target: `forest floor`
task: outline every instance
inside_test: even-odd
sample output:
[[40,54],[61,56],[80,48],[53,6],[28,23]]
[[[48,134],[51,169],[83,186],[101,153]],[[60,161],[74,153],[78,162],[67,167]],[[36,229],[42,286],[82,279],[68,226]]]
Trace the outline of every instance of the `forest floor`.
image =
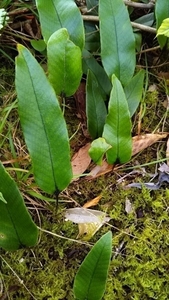
[[[37,187],[33,177],[29,175],[30,167],[30,160],[21,130],[17,108],[17,101],[15,89],[15,72],[14,57],[16,56],[15,43],[11,46],[6,43],[1,47],[0,70],[0,153],[1,160],[6,169],[16,181],[31,215],[36,224],[42,229],[37,246],[30,249],[22,249],[14,252],[0,251],[0,300],[12,299],[23,300],[39,300],[58,299],[73,300],[73,282],[78,268],[93,244],[109,229],[113,232],[113,252],[104,299],[109,300],[133,299],[137,300],[157,299],[164,300],[169,298],[169,250],[169,237],[168,233],[169,223],[169,188],[165,182],[169,182],[168,173],[159,170],[159,166],[164,166],[166,155],[167,143],[166,139],[159,140],[137,154],[126,164],[97,177],[89,178],[84,176],[71,183],[68,188],[59,195],[58,209],[56,206],[56,199],[44,193]],[[165,52],[161,58],[161,50],[154,51],[138,55],[138,68],[146,62],[147,66],[143,65],[146,71],[145,88],[140,106],[133,119],[133,136],[144,134],[156,134],[168,132],[168,81],[169,77],[168,66],[168,58]],[[100,200],[94,208],[106,212],[110,218],[109,222],[103,225],[89,241],[78,239],[78,226],[69,221],[65,221],[65,210],[82,205],[99,196]],[[86,132],[85,118],[82,117],[82,112],[78,110],[76,96],[66,100],[65,113],[71,144],[72,157],[76,152],[92,140]],[[156,185],[161,178],[162,172],[165,179],[157,189],[149,189],[143,184],[148,183]],[[130,183],[141,183],[141,188],[136,187],[125,188]],[[84,172],[89,172],[93,169],[94,165],[90,163]],[[31,49],[29,42],[23,39],[22,42]],[[36,53],[38,60],[42,61],[41,55]],[[148,39],[153,40],[150,33]],[[85,163],[85,157],[80,163]],[[149,137],[145,142],[149,144]]]

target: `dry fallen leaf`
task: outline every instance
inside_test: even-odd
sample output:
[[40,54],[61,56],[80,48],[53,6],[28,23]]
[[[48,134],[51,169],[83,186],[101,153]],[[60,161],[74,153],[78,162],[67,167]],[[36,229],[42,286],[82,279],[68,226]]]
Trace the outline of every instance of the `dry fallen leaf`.
[[97,205],[100,200],[102,197],[102,195],[100,195],[98,196],[84,204],[83,207],[86,208],[87,208]]
[[157,134],[147,134],[136,136],[132,138],[133,141],[132,156],[136,154],[150,146],[158,141],[167,137],[169,133],[159,133]]
[[76,103],[77,113],[77,117],[81,119],[83,121],[81,122],[86,121],[86,94],[85,96],[86,90],[85,92],[86,83],[83,81],[82,81],[79,86],[78,89],[74,95],[74,96]]
[[132,213],[134,209],[133,205],[129,199],[127,198],[126,197],[125,204],[125,210],[127,214],[128,214]]
[[157,85],[155,84],[153,84],[149,86],[148,91],[149,92],[153,92],[157,91]]
[[77,238],[82,237],[80,236],[84,235],[86,236],[82,239],[84,240],[88,240],[100,229],[102,225],[110,220],[110,218],[106,216],[106,213],[101,211],[89,209],[81,207],[77,207],[79,208],[75,208],[67,209],[65,215],[66,220],[68,220],[78,224],[79,229],[79,233]]
[[[160,133],[156,134],[147,134],[136,136],[132,138],[133,143],[132,156],[140,152],[150,146],[154,143],[158,141],[167,137],[169,133]],[[103,164],[100,166],[96,166],[91,170],[90,174],[91,175],[86,177],[87,180],[94,179],[100,176],[110,172],[112,171],[114,167],[113,165],[109,165],[106,161],[103,161]]]
[[73,158],[72,156],[72,162],[71,160],[72,166],[73,174],[75,178],[72,180],[77,180],[82,173],[87,169],[90,164],[91,160],[90,155],[89,157],[88,151],[90,147],[90,143],[89,143],[84,146],[85,147],[80,148],[78,152],[74,154]]
[[158,75],[159,81],[161,81],[161,79],[165,79],[165,80],[168,86],[169,81],[168,83],[169,79],[169,72],[159,72]]
[[87,180],[93,179],[105,174],[111,172],[113,169],[114,165],[110,165],[105,161],[104,160],[101,166],[96,165],[91,171],[89,176],[86,177]]

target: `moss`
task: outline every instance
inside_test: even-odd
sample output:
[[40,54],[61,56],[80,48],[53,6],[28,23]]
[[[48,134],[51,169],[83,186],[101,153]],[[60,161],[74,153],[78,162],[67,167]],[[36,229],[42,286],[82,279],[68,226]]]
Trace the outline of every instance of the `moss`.
[[161,119],[165,112],[165,108],[164,107],[159,99],[159,95],[156,89],[155,91],[149,92],[146,93],[146,95],[142,108],[142,114],[141,118],[142,130],[149,132],[150,132],[154,131],[155,127],[156,129],[159,122],[160,124]]
[[[114,255],[111,265],[107,285],[107,290],[104,299],[146,299],[168,299],[169,295],[169,271],[168,273],[169,265],[168,263],[169,259],[168,245],[169,241],[168,233],[169,219],[167,210],[169,198],[168,197],[168,190],[166,191],[151,192],[145,189],[144,189],[139,193],[133,190],[127,192],[130,200],[133,194],[137,196],[133,200],[133,204],[136,212],[138,208],[142,210],[142,216],[140,219],[136,214],[132,221],[135,222],[131,224],[131,217],[125,214],[124,209],[120,211],[121,221],[121,230],[123,230],[123,236],[118,233],[114,232],[115,238],[115,248],[117,252],[117,239],[118,241],[118,246],[120,250],[118,254]],[[120,249],[120,244],[123,247]],[[118,201],[115,205],[118,205]],[[124,203],[123,198],[122,201]]]
[[[61,239],[42,233],[41,239],[39,245],[30,250],[29,249],[19,250],[15,252],[2,254],[3,257],[23,282],[24,284],[36,299],[74,299],[72,289],[74,278],[81,261],[88,252],[89,248],[87,246],[74,243],[68,240]],[[75,226],[67,222],[63,222],[61,213],[56,217],[54,212],[50,217],[41,216],[43,225],[44,228],[61,235],[71,237],[76,236]],[[2,274],[3,282],[5,282],[6,288],[7,290],[14,286],[18,286],[18,289],[10,295],[13,299],[23,300],[32,299],[32,298],[23,285],[19,282],[17,277],[6,264],[7,263],[2,262],[1,270]]]

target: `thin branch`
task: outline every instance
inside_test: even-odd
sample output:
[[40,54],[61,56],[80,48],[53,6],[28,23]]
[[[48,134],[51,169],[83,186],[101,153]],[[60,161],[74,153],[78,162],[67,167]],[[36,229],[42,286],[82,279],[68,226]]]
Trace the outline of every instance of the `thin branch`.
[[[140,29],[138,30],[146,31],[151,33],[156,34],[156,29],[145,25],[140,24],[135,22],[131,22],[132,27],[135,28]],[[86,15],[82,15],[82,17],[84,21],[99,22],[99,17],[97,16]]]
[[152,27],[140,24],[135,22],[131,22],[132,27],[135,28],[139,29],[140,30],[145,31],[156,34],[156,29]]
[[160,46],[156,46],[151,48],[145,49],[140,51],[139,54],[141,54],[149,52],[155,51],[160,49]]
[[146,9],[150,9],[154,8],[155,3],[153,2],[155,1],[151,1],[147,4],[137,2],[133,2],[128,0],[123,0],[125,4],[125,5],[130,6],[135,8]]

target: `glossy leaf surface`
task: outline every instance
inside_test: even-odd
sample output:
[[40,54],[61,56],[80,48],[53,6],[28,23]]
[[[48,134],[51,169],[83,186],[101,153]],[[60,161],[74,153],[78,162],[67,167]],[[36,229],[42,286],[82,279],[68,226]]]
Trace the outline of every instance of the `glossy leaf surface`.
[[97,80],[93,73],[89,69],[87,77],[86,99],[86,104],[87,124],[88,130],[93,139],[102,135],[102,133],[107,113],[106,105],[105,104],[106,96],[103,92],[99,85]]
[[[158,30],[162,23],[164,19],[168,18],[169,16],[169,1],[167,0],[156,0],[155,7],[156,24],[156,29]],[[165,36],[158,35],[157,37],[160,47],[162,48],[166,45],[167,41],[167,37]]]
[[[154,16],[154,12],[150,12],[152,13],[149,13],[138,18],[134,20],[134,22],[140,24],[148,26],[151,26],[149,27],[153,26],[154,20],[155,22],[154,18],[155,20]],[[134,32],[141,31],[137,28],[134,28]]]
[[140,102],[142,95],[143,91],[143,87],[144,77],[145,73],[144,70],[141,70],[132,78],[128,85],[124,87],[124,90],[127,100],[130,113],[131,118],[132,117],[136,110]]
[[53,193],[56,191],[60,191],[67,187],[71,180],[72,174],[70,159],[69,139],[65,122],[58,100],[56,97],[54,90],[50,84],[43,70],[29,51],[23,46],[19,45],[18,47],[19,55],[16,60],[16,87],[18,99],[18,106],[21,124],[28,149],[32,160],[34,176],[37,183],[41,189],[48,193]]
[[103,91],[107,94],[109,94],[111,89],[111,83],[104,69],[103,68],[97,61],[90,52],[85,49],[84,49],[82,53],[83,54],[83,58],[82,62],[83,66],[83,71],[87,76],[88,69],[91,70],[97,79],[99,84]]
[[46,42],[45,44],[44,40],[40,39],[41,40],[31,40],[30,42],[32,47],[36,50],[42,53],[43,53],[44,50],[45,52],[46,46]]
[[38,235],[38,230],[36,226],[33,222],[28,212],[21,195],[14,180],[11,178],[4,168],[0,162],[0,192],[6,202],[0,200],[0,248],[10,251],[11,250],[16,250],[20,248],[33,246],[37,243]]
[[89,150],[89,154],[92,159],[96,164],[101,165],[102,163],[103,155],[111,148],[113,147],[107,143],[104,138],[99,138],[95,140],[91,143],[91,146]]
[[160,35],[166,35],[164,36],[169,37],[169,18],[165,19],[164,19],[157,32],[157,37]]
[[57,96],[63,93],[66,96],[70,96],[74,94],[79,86],[82,74],[82,66],[81,51],[79,47],[75,45],[71,40],[70,42],[68,31],[64,28],[61,29],[52,34],[48,41],[47,46],[48,67],[48,71],[49,79],[56,92]]
[[109,164],[118,163],[125,163],[130,159],[132,150],[131,126],[130,114],[126,97],[124,91],[120,82],[114,74],[112,80],[113,87],[110,96],[109,104],[108,109],[108,113],[105,124],[103,132],[103,136],[108,144],[109,144],[113,147],[107,151],[107,159]]
[[102,299],[105,289],[107,276],[110,263],[111,254],[112,250],[112,233],[109,231],[101,237],[99,241],[97,241],[82,263],[79,269],[75,278],[74,285],[74,291],[75,299],[82,300],[98,300]]
[[82,49],[84,45],[84,32],[83,21],[79,10],[74,0],[65,0],[67,1],[59,0],[48,0],[47,2],[43,0],[36,0],[36,4],[38,9],[42,31],[43,36],[46,43],[51,35],[57,30],[61,28],[65,28],[69,31],[70,38],[74,43]]
[[133,32],[130,21],[129,15],[124,3],[123,0],[100,0],[99,5],[100,34],[101,44],[101,52],[102,62],[107,74],[110,78],[114,73],[121,82],[124,85],[128,83],[132,77],[135,69],[135,40]]

